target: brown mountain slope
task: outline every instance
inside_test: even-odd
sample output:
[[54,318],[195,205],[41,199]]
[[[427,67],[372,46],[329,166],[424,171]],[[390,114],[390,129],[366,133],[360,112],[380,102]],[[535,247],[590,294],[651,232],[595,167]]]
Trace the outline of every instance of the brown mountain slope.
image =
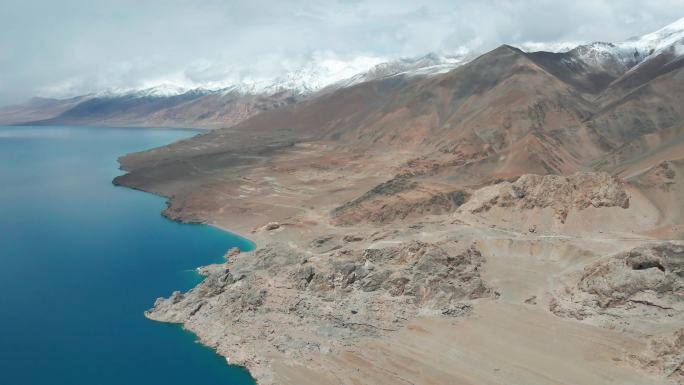
[[[655,133],[663,130],[676,128],[682,123],[684,116],[682,109],[681,97],[684,93],[684,58],[663,67],[652,68],[648,63],[635,69],[606,90],[604,94],[598,100],[602,105],[600,110],[586,124],[593,128],[614,147],[621,146],[634,140],[641,135]],[[644,82],[636,82],[640,79],[647,80]]]
[[544,131],[548,128],[559,129],[576,126],[592,112],[592,106],[574,90],[551,75],[528,59],[524,53],[512,47],[503,46],[445,75],[424,79],[391,78],[362,84],[311,100],[286,109],[262,114],[238,126],[245,129],[291,130],[359,146],[395,145],[431,148],[445,152],[457,150],[471,144],[480,148],[486,145],[494,149],[504,148],[533,131]]
[[684,64],[684,58],[677,53],[677,49],[673,46],[657,54],[627,71],[622,74],[607,86],[597,100],[605,108],[617,102],[639,88],[662,75],[666,74],[681,68]]
[[169,125],[176,125],[182,123],[191,127],[229,127],[245,120],[252,116],[264,111],[295,103],[304,97],[291,91],[285,91],[270,95],[251,95],[234,92],[222,94],[210,94],[198,99],[154,113],[149,119],[162,126]]
[[[421,211],[433,192],[437,195],[454,191],[466,191],[500,179],[510,179],[526,173],[545,174],[566,174],[590,169],[619,170],[659,149],[658,141],[680,137],[684,118],[677,107],[684,90],[679,62],[660,55],[618,77],[620,68],[600,78],[617,77],[611,83],[599,82],[593,92],[603,89],[600,94],[589,93],[584,85],[608,67],[588,70],[584,62],[580,70],[567,64],[568,55],[527,54],[508,46],[502,46],[444,75],[427,78],[394,77],[364,83],[257,115],[230,129],[219,130],[165,147],[127,156],[120,161],[129,174],[117,178],[116,182],[176,197],[175,202],[189,202],[216,198],[211,191],[230,182],[239,167],[253,167],[272,160],[274,154],[287,154],[295,143],[323,143],[330,153],[325,158],[350,156],[372,162],[378,158],[392,161],[368,178],[382,182],[399,178],[413,184],[416,194],[383,195],[372,201],[376,208],[406,207]],[[344,187],[351,195],[361,196],[369,187],[365,181],[362,185]],[[648,167],[672,158],[654,157]],[[574,78],[585,76],[584,82],[570,79],[570,71]],[[347,217],[358,218],[360,214],[346,212]],[[367,213],[375,209],[366,205],[362,209]],[[628,83],[633,90],[624,93]]]
[[85,125],[108,126],[163,127],[194,127],[211,128],[231,126],[263,111],[294,103],[301,97],[291,92],[281,92],[271,95],[254,95],[237,92],[213,92],[191,91],[183,94],[171,96],[139,95],[133,94],[127,95],[90,97],[58,111],[44,111],[43,115],[27,111],[20,106],[16,107],[24,112],[24,117],[13,123],[51,125]]
[[[458,158],[470,159],[497,156],[520,141],[543,142],[535,146],[534,158],[560,158],[557,162],[578,165],[578,159],[600,155],[602,147],[601,139],[581,123],[592,114],[592,106],[581,94],[540,67],[519,50],[503,46],[445,75],[427,79],[393,78],[365,83],[280,109],[262,113],[229,130],[214,132],[165,149],[164,153],[174,152],[176,158],[204,157],[209,153],[229,151],[232,141],[226,140],[232,135],[239,135],[240,141],[246,136],[269,137],[295,141],[319,139],[356,149],[400,148],[407,153],[431,154],[439,162],[448,162]],[[151,161],[158,167],[163,167],[164,159],[156,159],[157,150],[124,158],[123,167],[132,170]],[[547,144],[563,141],[563,150],[557,151]],[[547,165],[531,166],[530,170],[549,169],[549,161]],[[570,170],[561,166],[557,170],[551,167],[550,171]],[[221,167],[219,160],[210,166]]]
[[25,103],[0,108],[0,124],[8,125],[25,123],[27,122],[48,119],[59,115],[83,102],[89,100],[90,96],[81,96],[62,100],[57,99],[37,98],[33,98]]

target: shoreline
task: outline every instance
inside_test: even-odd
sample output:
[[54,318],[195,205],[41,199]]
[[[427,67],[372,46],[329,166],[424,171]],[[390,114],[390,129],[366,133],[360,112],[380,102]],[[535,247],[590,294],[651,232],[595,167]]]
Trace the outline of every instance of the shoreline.
[[[253,248],[244,252],[249,252],[254,250],[258,247],[256,241],[246,236],[239,232],[225,228],[215,223],[199,221],[190,221],[179,218],[170,217],[165,213],[166,209],[159,212],[159,214],[166,219],[180,224],[197,225],[204,225],[213,227],[226,233],[234,235],[243,239],[250,243]],[[169,207],[171,198],[158,193],[153,192],[140,188],[120,183],[116,181],[120,175],[112,179],[112,184],[117,187],[125,188],[153,195],[163,199],[168,208]],[[126,172],[126,170],[122,169],[121,170]]]
[[[248,372],[254,381],[256,383],[248,367],[240,364],[231,363],[229,357],[221,354],[212,346],[203,342],[201,336],[195,332],[185,327],[183,323],[169,322],[152,318],[148,313],[151,310],[147,310],[143,312],[145,318],[151,321],[178,326],[184,332],[193,336],[196,342],[198,342],[205,348],[210,350],[219,357],[226,359],[226,364],[232,366],[240,368]],[[257,249],[257,243],[253,240],[237,232],[226,229],[218,225],[205,222],[193,222],[185,221],[180,218],[172,218],[166,215],[163,209],[159,214],[167,220],[185,225],[201,225],[213,227],[225,233],[241,238],[246,241],[251,245],[251,249],[247,250],[239,249],[241,253],[249,253]],[[147,191],[142,189],[115,183],[116,178],[114,178],[111,183],[117,187],[127,188],[136,191],[156,196],[165,200],[165,205],[169,205],[169,198],[162,195]],[[219,265],[224,265],[225,263],[219,262],[207,265],[200,265],[191,270],[203,277],[202,282],[208,275],[200,273],[203,268],[208,268]],[[199,286],[200,283],[194,287]]]
[[[13,292],[10,287],[22,288],[21,278],[9,278],[4,298],[20,310],[5,318],[3,325],[18,332],[7,336],[6,353],[9,383],[42,383],[52,375],[59,382],[89,383],[94,371],[72,371],[67,368],[80,362],[113,381],[134,382],[136,378],[149,382],[156,378],[168,383],[184,383],[204,370],[197,382],[208,383],[236,378],[239,383],[253,383],[244,372],[225,366],[225,361],[213,352],[192,345],[199,337],[153,324],[140,315],[150,308],[155,297],[168,295],[175,289],[187,290],[197,285],[201,278],[194,269],[198,266],[219,262],[227,247],[235,245],[247,250],[253,247],[251,241],[212,227],[176,225],[154,214],[165,207],[166,198],[116,188],[110,182],[121,172],[113,161],[127,151],[159,145],[193,134],[180,131],[133,132],[129,130],[62,127],[4,127],[3,158],[8,168],[4,174],[8,189],[3,190],[5,221],[10,227],[4,253],[9,275],[20,277],[12,272],[32,271],[36,262],[50,268],[35,272],[36,282],[32,290]],[[21,368],[30,364],[30,351],[22,352],[26,344],[35,345],[36,359],[49,370],[45,373],[28,373]],[[134,355],[146,354],[149,370],[141,370],[126,356],[127,352]],[[63,357],[55,362],[45,350],[52,350]],[[47,311],[51,321],[40,327]],[[54,338],[57,345],[45,344],[46,339]],[[36,230],[44,242],[35,243]],[[99,343],[93,346],[91,336],[97,336]],[[102,334],[102,330],[119,330],[120,332]],[[64,300],[71,305],[66,307],[60,305]],[[60,255],[51,256],[56,249]]]
[[66,123],[60,124],[56,124],[49,122],[42,123],[40,122],[25,122],[27,123],[7,124],[3,124],[4,126],[11,127],[33,127],[37,128],[42,127],[51,127],[90,128],[109,128],[120,129],[143,130],[147,129],[150,130],[161,130],[184,131],[189,131],[198,132],[199,134],[209,132],[217,128],[188,127],[160,126],[149,126],[127,125],[120,126],[112,125],[81,124],[72,124]]
[[[163,323],[180,327],[183,331],[194,336],[196,342],[198,342],[204,347],[211,350],[216,355],[225,359],[227,365],[241,368],[248,372],[256,384],[250,370],[247,366],[233,363],[231,363],[228,356],[220,354],[215,348],[208,344],[203,342],[201,336],[195,332],[187,328],[181,323],[164,321],[150,317],[149,310],[145,310],[143,314],[145,318],[151,321]],[[229,230],[216,224],[205,222],[193,222],[184,220],[181,218],[173,218],[167,215],[164,209],[159,214],[167,220],[185,225],[201,225],[213,227],[223,232],[243,239],[251,245],[251,249],[245,250],[239,249],[239,253],[250,253],[257,249],[257,245],[256,241],[241,234],[235,231]],[[126,188],[144,193],[153,195],[163,199],[168,208],[171,198],[159,194],[123,184],[117,183],[116,177],[112,180],[112,184],[117,187]],[[225,265],[225,263],[218,262],[207,265],[200,265],[191,270],[203,277],[202,281],[208,276],[200,272],[204,268],[211,268],[212,266]],[[228,253],[230,249],[225,252]],[[200,283],[194,287],[199,286]]]

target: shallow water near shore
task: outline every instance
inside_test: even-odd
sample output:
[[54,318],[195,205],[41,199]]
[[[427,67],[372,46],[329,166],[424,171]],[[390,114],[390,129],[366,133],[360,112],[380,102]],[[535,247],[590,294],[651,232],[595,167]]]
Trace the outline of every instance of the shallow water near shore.
[[193,342],[195,337],[180,327],[147,320],[142,314],[160,296],[169,296],[173,290],[188,290],[198,282],[195,267],[220,261],[224,252],[233,245],[247,250],[253,246],[248,240],[209,226],[178,224],[158,215],[165,206],[164,198],[112,185],[110,180],[123,172],[118,169],[117,156],[158,146],[197,134],[191,130],[70,127],[0,127],[0,384],[17,385],[51,384],[90,385],[156,384],[175,385],[254,384],[245,369],[227,365],[224,359],[209,349]]

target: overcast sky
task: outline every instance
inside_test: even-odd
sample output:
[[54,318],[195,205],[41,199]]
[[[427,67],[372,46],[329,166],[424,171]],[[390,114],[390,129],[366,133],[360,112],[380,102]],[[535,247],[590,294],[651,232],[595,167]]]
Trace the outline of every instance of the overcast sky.
[[188,85],[214,84],[248,78],[268,78],[295,68],[314,59],[341,62],[373,63],[380,60],[419,55],[432,51],[451,52],[462,50],[481,52],[504,43],[584,41],[616,41],[653,31],[684,16],[684,0],[605,0],[519,1],[453,0],[449,1],[391,0],[286,1],[277,0],[0,0],[0,105],[16,103],[34,95],[64,97],[115,88],[144,87],[168,81]]

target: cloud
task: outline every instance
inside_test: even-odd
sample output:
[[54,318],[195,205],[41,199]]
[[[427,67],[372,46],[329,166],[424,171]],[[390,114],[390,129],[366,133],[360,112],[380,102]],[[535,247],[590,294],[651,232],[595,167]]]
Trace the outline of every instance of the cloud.
[[227,0],[61,0],[3,0],[0,4],[0,21],[4,27],[0,39],[0,105],[16,102],[34,95],[61,97],[100,91],[109,88],[135,88],[162,82],[174,82],[187,85],[214,85],[249,79],[271,78],[315,60],[333,60],[332,66],[358,68],[381,59],[421,55],[431,51],[453,52],[465,49],[483,52],[504,43],[510,44],[587,41],[616,41],[655,30],[684,15],[684,0],[661,0],[656,2],[592,0],[560,1],[415,0],[339,1]]

